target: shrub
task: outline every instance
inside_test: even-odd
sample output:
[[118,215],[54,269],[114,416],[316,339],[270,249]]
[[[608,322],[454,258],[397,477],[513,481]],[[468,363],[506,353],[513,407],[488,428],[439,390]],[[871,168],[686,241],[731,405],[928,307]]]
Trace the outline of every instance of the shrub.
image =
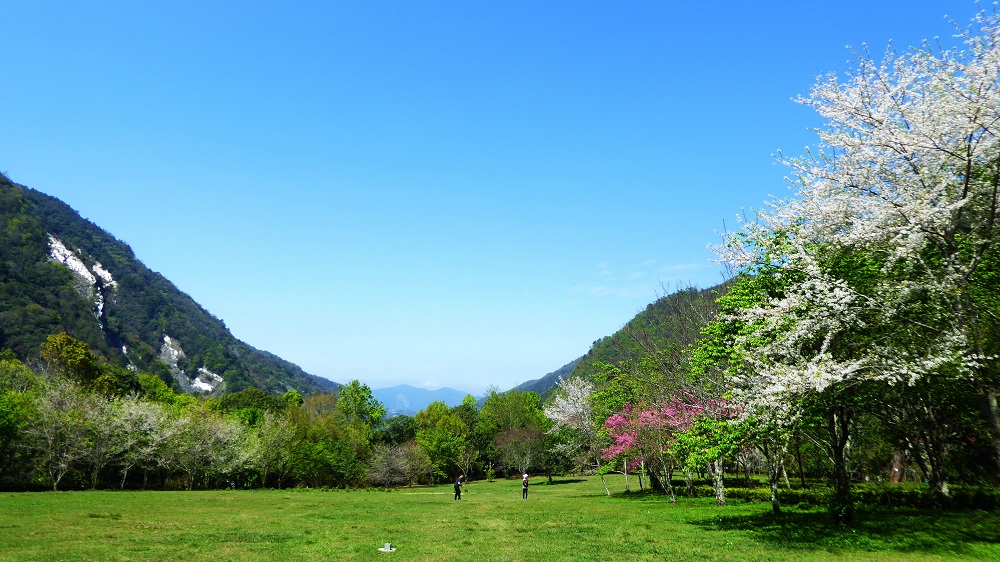
[[[971,509],[994,510],[1000,508],[1000,488],[991,487],[955,485],[951,487],[950,497],[946,500],[935,490],[928,488],[917,488],[886,484],[856,485],[853,490],[854,500],[859,504],[892,507],[930,508],[944,507],[958,509]],[[778,489],[778,500],[783,505],[813,506],[826,504],[832,491],[827,488],[812,488],[808,489]],[[766,488],[726,488],[727,497],[749,501],[766,502],[770,501],[770,491]],[[696,495],[702,497],[715,495],[713,489],[707,486],[695,486]]]

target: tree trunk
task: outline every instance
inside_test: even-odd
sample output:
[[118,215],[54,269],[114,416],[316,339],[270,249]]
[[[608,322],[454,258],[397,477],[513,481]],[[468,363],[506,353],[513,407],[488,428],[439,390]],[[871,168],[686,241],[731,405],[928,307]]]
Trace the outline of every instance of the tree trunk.
[[896,484],[905,482],[905,472],[906,468],[905,453],[902,449],[898,449],[893,452],[892,467],[890,473],[890,482]]
[[806,483],[804,471],[804,465],[802,460],[801,451],[801,443],[797,437],[796,442],[796,457],[798,462],[799,468],[799,472],[802,488],[802,489],[806,489]]
[[671,482],[672,472],[672,468],[668,467],[661,457],[660,465],[663,470],[663,477],[661,478],[654,463],[649,473],[651,488],[654,489],[657,485],[670,497],[671,503],[676,503],[676,496]]
[[828,428],[830,440],[829,444],[834,466],[834,495],[830,507],[834,522],[840,524],[850,523],[853,518],[854,510],[851,482],[848,465],[849,428],[851,413],[847,407],[840,405],[831,409],[827,417]]
[[990,388],[983,391],[984,409],[984,413],[990,433],[993,439],[993,445],[997,463],[1000,464],[1000,407],[998,407],[997,389]]
[[[778,459],[773,458],[776,454],[772,452],[771,456],[768,460],[769,483],[772,508],[773,514],[781,514],[780,503],[778,499],[778,485],[779,471],[784,472],[782,464]],[[785,477],[787,483],[787,474]]]
[[610,491],[606,483],[605,478],[603,473],[599,476],[601,476],[602,483],[606,491],[607,496],[611,495]]
[[[776,514],[780,514],[780,504],[777,496],[779,477],[784,472],[784,468],[782,460],[783,454],[779,454],[779,448],[765,439],[761,439],[762,443],[757,447],[764,456],[768,472],[768,480],[770,491],[770,497],[772,505],[772,512]],[[787,483],[787,474],[785,478]]]
[[950,508],[951,506],[950,490],[948,482],[946,477],[942,477],[938,484],[937,489],[939,493],[942,504],[945,508]]
[[718,506],[725,506],[725,495],[723,478],[724,464],[721,458],[712,463],[709,468],[713,478],[713,483],[715,490],[716,500]]
[[665,476],[666,490],[669,496],[670,500],[672,504],[676,504],[676,495],[675,490],[672,484],[672,474],[673,470],[671,469],[669,470],[665,470]]

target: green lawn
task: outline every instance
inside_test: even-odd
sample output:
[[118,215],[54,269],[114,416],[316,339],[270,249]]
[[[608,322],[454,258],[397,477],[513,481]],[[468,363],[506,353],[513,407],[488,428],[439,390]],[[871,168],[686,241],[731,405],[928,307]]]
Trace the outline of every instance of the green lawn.
[[[789,508],[780,518],[772,517],[769,504],[735,502],[720,509],[709,498],[683,499],[673,506],[661,496],[637,494],[606,497],[599,479],[557,479],[554,486],[537,477],[528,501],[521,501],[519,480],[469,483],[460,503],[452,500],[451,486],[381,491],[269,490],[265,491],[0,493],[0,560],[240,560],[640,560],[1000,560],[1000,513],[975,511],[862,510],[855,526],[833,529],[822,510]],[[399,549],[391,554],[376,551],[388,541]],[[624,488],[619,477],[610,477],[613,491]]]

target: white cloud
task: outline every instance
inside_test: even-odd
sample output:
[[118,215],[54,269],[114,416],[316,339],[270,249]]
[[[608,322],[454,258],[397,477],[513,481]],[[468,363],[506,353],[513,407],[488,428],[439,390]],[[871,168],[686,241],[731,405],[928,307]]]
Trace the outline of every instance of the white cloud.
[[[710,278],[717,265],[710,263],[661,263],[655,259],[648,259],[635,264],[618,268],[607,262],[601,262],[597,264],[596,278],[589,283],[583,282],[576,285],[571,289],[572,293],[595,297],[612,297],[630,299],[654,299],[666,289],[676,285],[678,287],[691,285],[710,286],[718,282]],[[617,273],[616,269],[629,272],[624,274]]]

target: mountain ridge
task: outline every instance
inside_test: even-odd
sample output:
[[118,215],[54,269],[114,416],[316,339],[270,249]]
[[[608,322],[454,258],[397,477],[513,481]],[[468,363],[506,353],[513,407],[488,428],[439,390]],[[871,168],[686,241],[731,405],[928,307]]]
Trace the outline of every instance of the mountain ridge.
[[116,365],[155,374],[178,390],[216,395],[254,387],[276,394],[294,389],[302,393],[333,392],[339,387],[338,383],[307,373],[295,364],[236,339],[223,322],[157,272],[146,267],[127,244],[85,218],[61,200],[11,181],[0,173],[0,329],[0,347],[6,347],[22,358],[37,357],[41,343],[51,334],[64,332],[88,344],[95,353]]
[[560,379],[567,378],[585,356],[581,356],[556,370],[545,375],[537,379],[527,381],[515,386],[513,390],[529,392],[536,392],[544,402],[554,390]]
[[372,390],[372,395],[382,403],[390,414],[399,414],[412,415],[424,409],[430,404],[436,401],[441,401],[452,407],[459,405],[465,397],[470,393],[447,387],[431,390],[417,387],[407,384],[400,385]]
[[726,282],[706,289],[688,287],[658,298],[612,334],[595,341],[587,353],[560,368],[537,379],[530,380],[515,386],[513,390],[537,392],[545,402],[552,394],[561,378],[582,378],[593,380],[600,369],[597,364],[604,363],[620,366],[650,358],[658,368],[665,370],[678,368],[683,362],[685,349],[699,337],[701,328],[707,324],[717,311],[716,298],[728,290],[730,284]]

